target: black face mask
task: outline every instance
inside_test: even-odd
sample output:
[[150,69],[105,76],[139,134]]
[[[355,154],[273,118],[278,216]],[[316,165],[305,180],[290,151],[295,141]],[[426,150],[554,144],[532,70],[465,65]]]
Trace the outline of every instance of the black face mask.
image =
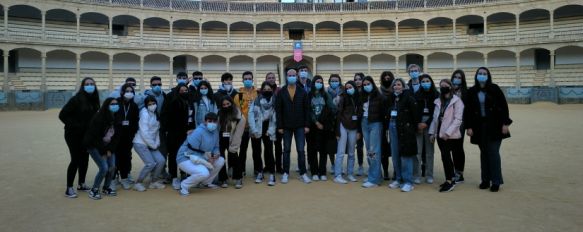
[[271,91],[266,91],[262,92],[263,97],[267,98],[271,98],[273,96],[273,92]]
[[180,93],[180,97],[183,99],[187,99],[188,97],[188,93]]
[[451,88],[449,87],[440,87],[440,93],[443,95],[447,94],[451,92]]
[[391,84],[390,80],[387,80],[383,78],[381,84],[384,86],[382,87],[389,88]]

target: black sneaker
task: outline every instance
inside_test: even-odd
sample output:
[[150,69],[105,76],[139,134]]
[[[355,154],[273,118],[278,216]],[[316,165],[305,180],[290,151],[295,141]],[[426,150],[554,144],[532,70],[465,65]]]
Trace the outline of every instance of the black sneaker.
[[96,200],[100,200],[102,198],[100,194],[98,189],[92,189],[89,193],[89,195],[88,193],[89,198]]
[[111,189],[112,188],[104,188],[102,191],[103,194],[109,196],[117,196],[117,192],[116,191]]
[[490,183],[488,182],[482,182],[479,186],[480,189],[488,189],[490,187]]
[[78,184],[77,189],[79,191],[88,192],[92,189],[86,185],[84,183],[79,185]]
[[65,194],[66,197],[71,198],[77,198],[78,195],[77,194],[73,188],[74,187],[67,187]]
[[440,185],[439,193],[440,192],[449,192],[453,190],[455,186],[454,184],[447,181]]
[[455,182],[456,184],[463,183],[464,183],[465,180],[464,179],[463,175],[459,175],[456,179],[455,177]]
[[500,187],[500,185],[496,184],[494,184],[490,187],[490,191],[493,192],[498,192]]

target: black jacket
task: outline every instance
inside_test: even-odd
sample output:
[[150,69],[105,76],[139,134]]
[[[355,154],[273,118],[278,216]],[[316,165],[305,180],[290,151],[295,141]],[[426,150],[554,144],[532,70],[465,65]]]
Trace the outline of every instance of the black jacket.
[[401,156],[415,156],[417,153],[417,146],[416,137],[417,125],[419,122],[419,116],[417,103],[413,96],[411,91],[403,91],[402,95],[396,96],[392,94],[389,98],[389,106],[388,108],[389,112],[395,109],[397,110],[397,125],[399,148],[399,152]]
[[91,96],[82,90],[79,92],[69,100],[61,110],[59,114],[59,118],[65,125],[65,131],[75,133],[84,134],[87,129],[92,118],[99,109],[99,102],[97,99],[94,103],[90,100]]
[[310,105],[310,124],[312,127],[316,127],[315,125],[316,121],[320,123],[324,126],[323,130],[325,131],[334,132],[336,127],[336,114],[337,110],[335,105],[332,100],[332,97],[325,91],[321,92],[323,98],[325,102],[325,106],[318,118],[317,118],[312,109],[311,102],[314,97],[311,93],[308,101]]
[[[133,100],[126,102],[121,98],[116,99],[120,105],[120,109],[114,114],[115,120],[115,126],[116,134],[120,135],[120,140],[128,141],[128,138],[131,142],[139,128],[139,109],[137,105]],[[123,123],[124,121],[128,121],[129,125],[124,126]]]
[[[84,137],[84,145],[89,148],[96,148],[103,155],[105,155],[107,151],[114,153],[117,147],[119,141],[120,135],[116,129],[115,131],[114,120],[114,116],[109,111],[102,113],[98,113],[93,116],[91,120],[87,131]],[[107,131],[113,125],[115,132],[109,143],[104,143],[103,138]],[[109,110],[107,109],[101,109],[104,110]]]
[[[368,122],[384,122],[389,112],[386,107],[387,105],[387,98],[376,89],[374,93],[364,97],[361,101],[361,105],[365,103],[368,99],[369,102],[368,113]],[[362,106],[360,109],[360,116],[363,117],[364,110]]]
[[[435,102],[434,104],[435,99],[439,97],[439,95],[437,92],[429,91],[425,91],[421,88],[419,91],[414,94],[414,96],[417,102],[419,117],[420,115],[419,121],[427,124],[428,125],[432,123],[435,106]],[[421,120],[423,116],[427,116],[429,117],[426,122]],[[427,107],[428,111],[427,113],[424,113],[424,108]]]
[[[340,136],[340,122],[347,130],[357,130],[359,134],[362,132],[361,121],[361,117],[358,115],[361,110],[362,105],[357,97],[352,97],[346,93],[342,93],[338,104],[338,108],[336,130],[336,136]],[[352,116],[357,115],[357,120],[353,120]]]
[[305,127],[309,127],[310,119],[310,108],[308,99],[308,95],[302,87],[296,85],[293,102],[288,91],[287,85],[283,86],[276,98],[276,106],[277,128],[280,129],[295,129]]
[[[502,134],[502,125],[510,125],[513,121],[510,119],[507,101],[501,89],[495,84],[487,84],[485,88],[483,89],[486,95],[485,102],[486,117],[482,119],[478,94],[481,88],[477,86],[472,87],[468,90],[464,112],[464,124],[466,129],[473,129],[473,135],[471,138],[471,143],[479,145],[481,136],[485,136],[489,139],[494,140],[499,140],[509,138],[511,134]],[[487,125],[486,131],[481,130],[483,124]]]
[[221,89],[218,90],[218,91],[214,93],[213,97],[215,102],[217,103],[217,107],[220,108],[221,108],[222,102],[219,101],[224,97],[228,95],[229,96],[234,100],[235,97],[238,93],[239,92],[235,89],[233,89],[230,93],[225,90]]
[[[167,134],[182,135],[186,135],[187,130],[195,129],[195,114],[192,100],[190,97],[186,99],[182,98],[176,94],[169,101],[165,102],[161,115],[161,122],[163,129],[169,133]],[[189,110],[193,110],[192,114],[190,118],[192,122],[189,122]]]

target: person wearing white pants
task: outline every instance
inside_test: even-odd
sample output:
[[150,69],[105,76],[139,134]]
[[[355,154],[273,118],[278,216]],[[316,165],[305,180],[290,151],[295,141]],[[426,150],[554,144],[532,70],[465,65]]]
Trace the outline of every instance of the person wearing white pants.
[[218,117],[216,113],[210,112],[205,115],[204,122],[197,127],[193,132],[189,134],[184,142],[179,149],[176,158],[176,162],[181,170],[191,175],[180,183],[180,193],[183,197],[189,195],[189,189],[201,183],[208,188],[218,188],[212,182],[217,175],[225,163],[224,158],[220,157],[219,146],[219,134],[217,128],[217,121]]

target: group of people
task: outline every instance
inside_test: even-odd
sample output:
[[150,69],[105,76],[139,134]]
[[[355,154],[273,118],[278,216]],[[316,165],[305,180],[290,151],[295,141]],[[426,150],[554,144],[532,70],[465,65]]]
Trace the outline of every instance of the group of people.
[[[59,118],[65,125],[65,139],[72,158],[67,170],[66,197],[77,198],[77,191],[87,191],[91,199],[101,199],[102,195],[116,196],[117,185],[138,191],[149,189],[163,189],[168,183],[183,196],[189,195],[191,187],[212,188],[227,188],[231,182],[238,189],[243,188],[248,146],[251,142],[254,182],[274,186],[278,182],[285,184],[289,181],[292,137],[295,141],[299,178],[304,183],[328,180],[327,163],[331,163],[330,171],[334,182],[341,184],[358,181],[355,176],[365,176],[363,165],[365,156],[368,164],[368,172],[361,187],[368,188],[378,187],[384,179],[390,181],[389,188],[409,192],[424,179],[427,184],[433,184],[434,144],[436,140],[440,151],[446,181],[438,187],[440,192],[448,192],[464,180],[465,157],[463,143],[465,134],[471,137],[471,143],[479,146],[482,176],[479,188],[497,192],[502,184],[500,149],[502,139],[510,137],[508,126],[513,122],[509,116],[508,105],[501,89],[493,83],[490,71],[484,67],[478,68],[474,76],[473,86],[469,88],[463,70],[456,70],[450,78],[436,82],[416,64],[411,64],[407,69],[409,80],[397,78],[389,71],[382,72],[379,86],[372,77],[357,72],[351,80],[343,83],[339,74],[332,74],[326,80],[320,75],[311,76],[307,67],[290,68],[285,71],[285,85],[277,86],[275,73],[268,73],[260,86],[251,71],[243,72],[241,79],[243,86],[236,90],[233,86],[234,76],[228,72],[221,75],[221,83],[216,91],[198,70],[190,77],[184,72],[178,73],[176,80],[177,85],[168,92],[163,91],[161,78],[155,76],[150,79],[150,88],[141,94],[135,94],[136,79],[130,78],[100,104],[99,93],[93,78],[84,78],[78,91],[61,110]],[[144,162],[144,166],[135,180],[131,176],[132,147]],[[85,185],[89,156],[93,159],[99,169],[92,186]],[[73,185],[78,171],[78,184],[76,190]],[[391,157],[393,171],[389,173],[389,157]],[[307,143],[307,167],[305,148]],[[355,160],[359,166],[355,172]]]

